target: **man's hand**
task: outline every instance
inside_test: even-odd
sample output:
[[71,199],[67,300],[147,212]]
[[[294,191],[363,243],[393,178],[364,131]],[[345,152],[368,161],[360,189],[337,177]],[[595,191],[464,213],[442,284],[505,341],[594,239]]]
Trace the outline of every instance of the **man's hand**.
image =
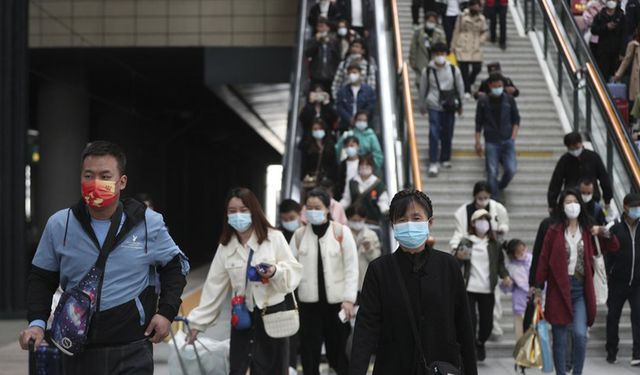
[[505,90],[508,94],[513,95],[515,93],[516,89],[516,88],[512,86],[508,86],[504,88],[506,89]]
[[40,327],[33,326],[35,327],[30,327],[24,330],[20,334],[20,345],[23,350],[28,350],[28,344],[30,339],[35,339],[35,344],[34,348],[38,348],[42,342],[44,338],[44,330]]
[[458,112],[458,115],[461,116],[463,115],[463,109],[464,108],[460,107],[457,112]]
[[150,336],[152,332],[154,335],[148,339],[153,343],[158,343],[162,341],[169,333],[171,323],[168,319],[163,316],[159,314],[155,314],[145,332],[145,336]]
[[350,302],[346,302],[346,301],[342,303],[341,308],[345,311],[345,315],[348,320],[349,320],[355,317],[354,304]]
[[424,116],[427,114],[427,109],[423,107],[421,107],[420,110],[421,115]]
[[618,23],[611,21],[607,23],[607,28],[610,30],[615,29],[617,25],[617,24]]
[[475,148],[476,154],[480,157],[482,157],[483,149],[482,144],[480,142],[476,142],[475,144]]

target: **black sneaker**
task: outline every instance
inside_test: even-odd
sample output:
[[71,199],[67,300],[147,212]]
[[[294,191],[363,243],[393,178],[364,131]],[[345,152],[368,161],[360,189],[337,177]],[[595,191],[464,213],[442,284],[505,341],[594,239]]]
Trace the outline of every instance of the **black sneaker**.
[[477,361],[482,362],[486,359],[486,354],[485,345],[482,343],[477,343],[476,346]]
[[609,351],[607,354],[606,360],[609,364],[613,364],[617,363],[617,354],[614,352]]

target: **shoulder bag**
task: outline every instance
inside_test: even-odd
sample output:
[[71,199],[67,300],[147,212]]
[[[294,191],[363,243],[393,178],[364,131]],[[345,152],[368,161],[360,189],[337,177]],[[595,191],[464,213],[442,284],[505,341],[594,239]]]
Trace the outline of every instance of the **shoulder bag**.
[[595,244],[596,252],[593,257],[593,266],[594,270],[593,281],[595,291],[596,303],[598,305],[605,305],[607,301],[608,297],[608,293],[607,274],[603,254],[602,255],[599,239],[594,235],[594,240]]
[[[454,65],[450,65],[452,75],[453,83],[453,90],[442,90],[439,81],[436,71],[432,68],[428,68],[427,73],[430,70],[434,70],[433,74],[435,78],[436,84],[439,94],[439,103],[445,112],[453,112],[458,111],[461,107],[461,101],[458,94],[457,87],[455,69]],[[427,82],[428,80],[428,73],[427,75]]]

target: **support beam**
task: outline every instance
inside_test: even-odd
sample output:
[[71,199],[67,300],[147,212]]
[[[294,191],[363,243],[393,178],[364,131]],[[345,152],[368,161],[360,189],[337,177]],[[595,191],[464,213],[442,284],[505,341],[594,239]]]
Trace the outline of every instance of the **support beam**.
[[25,308],[25,288],[28,265],[25,244],[25,149],[27,124],[28,78],[28,1],[20,0],[0,0],[0,316],[20,316]]

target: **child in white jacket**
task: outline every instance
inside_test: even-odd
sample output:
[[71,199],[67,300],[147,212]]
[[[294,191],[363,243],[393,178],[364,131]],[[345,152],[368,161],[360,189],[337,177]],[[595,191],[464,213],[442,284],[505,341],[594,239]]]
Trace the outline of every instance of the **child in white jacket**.
[[367,227],[365,222],[366,218],[366,211],[361,205],[353,205],[346,210],[348,221],[348,225],[354,236],[358,252],[359,277],[358,284],[358,292],[362,289],[364,279],[369,263],[381,255],[381,245],[378,237],[376,233]]

